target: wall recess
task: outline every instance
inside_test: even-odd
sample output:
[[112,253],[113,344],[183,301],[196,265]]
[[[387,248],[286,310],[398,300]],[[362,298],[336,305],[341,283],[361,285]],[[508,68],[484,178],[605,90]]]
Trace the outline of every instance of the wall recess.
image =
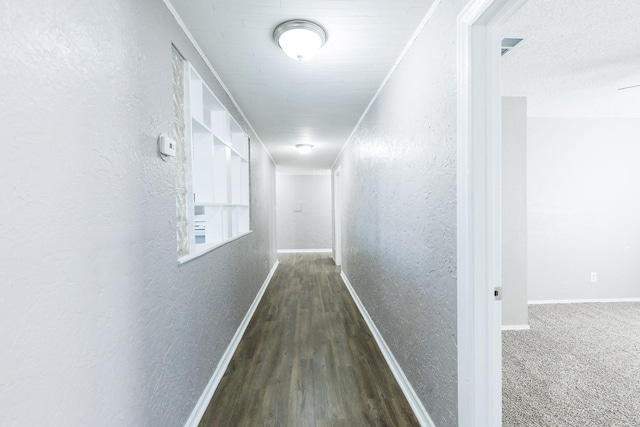
[[247,135],[209,88],[190,63],[185,62],[185,113],[186,135],[185,139],[186,183],[188,197],[187,204],[188,216],[190,220],[188,254],[179,257],[179,262],[185,262],[250,232],[249,157],[249,139]]

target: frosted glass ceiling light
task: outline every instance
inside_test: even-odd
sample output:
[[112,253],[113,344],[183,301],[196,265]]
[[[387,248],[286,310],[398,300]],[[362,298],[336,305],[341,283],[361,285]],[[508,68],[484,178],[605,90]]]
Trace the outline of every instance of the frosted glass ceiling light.
[[282,23],[275,28],[273,35],[274,40],[288,56],[299,61],[305,60],[314,56],[321,47],[325,44],[327,37],[326,31],[319,25],[310,21],[302,20],[290,20]]
[[313,145],[311,144],[296,144],[296,148],[298,149],[299,153],[304,154],[308,154],[311,150],[313,147]]

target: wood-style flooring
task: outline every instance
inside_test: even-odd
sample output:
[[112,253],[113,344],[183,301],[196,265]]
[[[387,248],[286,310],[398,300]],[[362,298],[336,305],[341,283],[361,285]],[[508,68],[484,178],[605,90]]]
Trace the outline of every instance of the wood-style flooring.
[[419,426],[418,422],[339,275],[339,270],[327,254],[282,254],[280,263],[201,421],[200,426]]

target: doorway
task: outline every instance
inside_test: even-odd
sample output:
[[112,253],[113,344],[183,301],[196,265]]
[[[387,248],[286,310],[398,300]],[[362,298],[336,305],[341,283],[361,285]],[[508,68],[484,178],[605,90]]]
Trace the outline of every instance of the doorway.
[[341,184],[341,168],[337,167],[333,174],[334,214],[334,237],[333,258],[336,265],[341,267],[342,261],[342,249],[341,226],[342,218],[341,213],[342,209]]
[[[628,393],[639,388],[640,348],[626,339],[637,340],[635,332],[625,332],[627,328],[638,328],[640,311],[637,260],[640,255],[640,233],[636,223],[640,210],[640,173],[634,160],[640,156],[637,136],[640,132],[640,97],[633,87],[639,83],[637,54],[640,50],[640,42],[634,36],[640,3],[618,0],[581,2],[580,8],[551,0],[529,1],[502,26],[504,40],[521,40],[517,48],[505,52],[501,66],[501,94],[511,98],[511,108],[505,108],[504,116],[514,112],[514,97],[520,97],[526,108],[521,120],[526,134],[526,189],[521,190],[525,200],[528,229],[525,234],[528,253],[524,304],[530,315],[522,320],[535,332],[507,331],[503,333],[503,422],[505,426],[527,425],[527,420],[544,418],[543,424],[583,426],[592,425],[640,425],[640,399],[637,393]],[[507,168],[523,159],[507,155],[503,160],[503,181],[509,181]],[[505,120],[505,125],[520,127],[514,120]],[[510,265],[505,253],[503,273]],[[506,228],[508,209],[501,221]],[[579,366],[576,375],[567,374]],[[556,43],[571,38],[571,43]]]
[[458,421],[460,426],[500,426],[502,419],[501,293],[501,156],[501,102],[499,72],[500,63],[501,25],[527,0],[472,0],[458,17],[458,142],[457,199],[458,231],[457,235],[458,321]]

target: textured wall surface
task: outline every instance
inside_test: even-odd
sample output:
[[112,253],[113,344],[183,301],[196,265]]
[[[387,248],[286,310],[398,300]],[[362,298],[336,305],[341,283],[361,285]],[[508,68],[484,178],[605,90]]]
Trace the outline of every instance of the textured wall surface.
[[[637,164],[640,157],[640,118],[530,118],[528,124],[528,223],[529,227],[528,284],[529,300],[628,298],[640,298],[640,192],[640,170]],[[591,272],[596,272],[598,276],[596,284],[591,282]]]
[[527,284],[527,209],[526,203],[527,195],[526,169],[527,157],[527,99],[523,97],[502,97],[502,104],[502,231],[502,285],[503,289],[502,308],[502,325],[528,325]]
[[340,158],[342,180],[343,230],[343,269],[366,308],[436,425],[441,427],[457,425],[456,267],[456,18],[465,1],[447,1],[440,4],[431,19],[359,126]]
[[274,166],[260,145],[252,142],[252,226],[254,233],[184,265],[177,266],[176,242],[175,161],[162,162],[157,153],[156,136],[172,129],[171,42],[194,64],[227,106],[231,107],[161,0],[36,1],[7,0],[0,4],[3,77],[0,82],[3,149],[0,159],[0,273],[0,425],[9,426],[57,425],[62,426],[179,426],[185,423],[275,259]]
[[[331,175],[285,175],[277,174],[276,179],[277,223],[277,249],[329,249],[332,245]],[[295,211],[300,203],[303,211]]]

